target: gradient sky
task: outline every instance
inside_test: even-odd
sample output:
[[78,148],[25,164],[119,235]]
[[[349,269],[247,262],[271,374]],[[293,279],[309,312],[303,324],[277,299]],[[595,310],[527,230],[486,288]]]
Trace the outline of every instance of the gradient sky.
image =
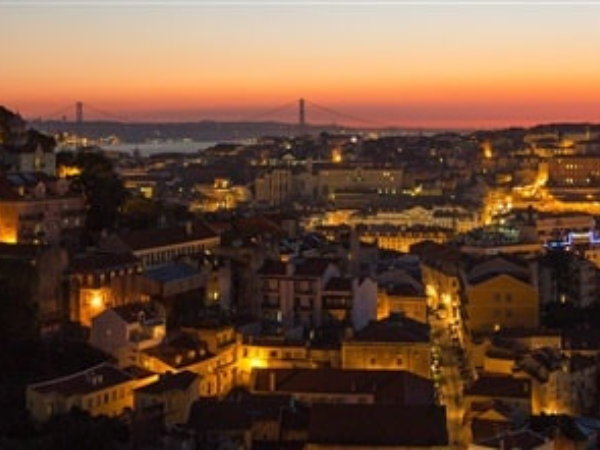
[[[256,117],[295,120],[292,106],[277,117],[260,114],[303,97],[309,102],[382,124],[417,126],[494,127],[556,121],[600,121],[600,2],[566,3],[497,1],[484,3],[464,2],[340,1],[214,1],[192,0],[171,2],[124,0],[101,1],[0,0],[0,103],[19,112],[26,118],[49,117],[77,101],[131,120],[242,120]],[[308,120],[344,123],[344,119],[308,106]],[[72,110],[61,113],[73,117]]]

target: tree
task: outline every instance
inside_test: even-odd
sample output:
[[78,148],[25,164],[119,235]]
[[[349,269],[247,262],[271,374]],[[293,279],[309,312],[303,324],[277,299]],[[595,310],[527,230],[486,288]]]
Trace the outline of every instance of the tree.
[[72,178],[74,187],[81,189],[87,200],[88,209],[86,223],[86,230],[91,231],[98,231],[115,228],[119,211],[127,197],[127,192],[114,170],[112,162],[99,151],[81,151],[75,154],[68,152],[62,152],[57,155],[57,165],[63,165],[76,167],[80,169],[80,174]]
[[145,229],[158,226],[159,220],[163,211],[163,205],[158,201],[139,196],[131,196],[124,202],[119,219],[119,224],[125,228],[134,229]]

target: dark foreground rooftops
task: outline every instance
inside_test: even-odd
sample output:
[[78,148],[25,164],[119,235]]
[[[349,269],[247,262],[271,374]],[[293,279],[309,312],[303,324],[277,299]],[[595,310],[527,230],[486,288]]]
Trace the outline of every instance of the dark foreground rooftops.
[[448,445],[448,437],[446,427],[446,415],[445,408],[440,406],[413,406],[409,408],[395,405],[334,405],[318,404],[311,408],[309,431],[309,443],[342,446],[402,446],[421,447],[444,446]]

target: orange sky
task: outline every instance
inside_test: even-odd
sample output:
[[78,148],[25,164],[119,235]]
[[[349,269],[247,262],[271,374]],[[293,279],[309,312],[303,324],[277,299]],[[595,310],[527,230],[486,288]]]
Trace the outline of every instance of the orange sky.
[[[47,117],[58,110],[72,116],[66,107],[78,101],[132,120],[161,120],[244,119],[303,97],[316,104],[381,123],[416,126],[500,126],[551,121],[599,121],[600,115],[600,60],[596,55],[600,39],[600,5],[466,4],[454,3],[419,6],[412,4],[381,4],[343,5],[334,0],[310,6],[250,4],[239,6],[196,3],[155,6],[113,3],[109,6],[83,3],[79,6],[52,4],[27,7],[16,2],[0,6],[0,39],[11,44],[0,46],[0,102],[28,118]],[[309,108],[309,121],[343,121]]]

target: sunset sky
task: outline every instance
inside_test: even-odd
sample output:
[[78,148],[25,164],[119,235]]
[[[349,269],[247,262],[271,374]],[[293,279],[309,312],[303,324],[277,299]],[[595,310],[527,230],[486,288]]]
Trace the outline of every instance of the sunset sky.
[[379,124],[431,127],[497,127],[555,121],[600,121],[600,2],[563,3],[534,1],[457,2],[347,1],[180,1],[56,1],[0,0],[0,103],[28,118],[48,117],[59,111],[72,118],[73,111],[64,109],[77,101],[130,120],[243,120],[253,118],[295,120],[293,106],[276,117],[262,114],[303,97],[308,100],[308,122],[345,122],[311,106],[310,102]]

